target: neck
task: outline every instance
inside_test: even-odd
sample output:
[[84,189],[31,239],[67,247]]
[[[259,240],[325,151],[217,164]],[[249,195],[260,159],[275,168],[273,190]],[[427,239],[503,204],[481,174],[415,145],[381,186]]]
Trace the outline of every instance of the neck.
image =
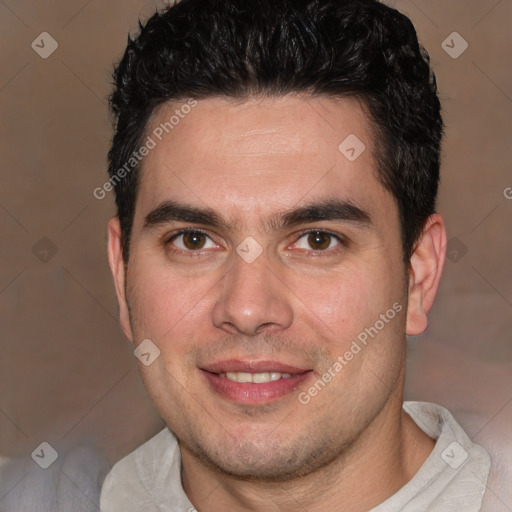
[[365,512],[383,502],[407,483],[419,469],[433,449],[435,442],[426,435],[402,409],[402,399],[393,394],[386,406],[350,447],[335,461],[318,471],[290,481],[277,483],[241,480],[215,471],[201,462],[185,448],[181,446],[183,466],[183,488],[198,512],[223,512],[227,510],[239,510],[259,512],[274,510],[281,512],[295,511],[299,508],[311,512],[324,511]]

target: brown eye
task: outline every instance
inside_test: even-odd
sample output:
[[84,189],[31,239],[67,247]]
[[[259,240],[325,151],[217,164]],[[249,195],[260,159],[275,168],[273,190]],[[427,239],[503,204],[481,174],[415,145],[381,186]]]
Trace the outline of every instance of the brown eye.
[[191,232],[183,234],[183,243],[186,248],[191,250],[195,250],[203,248],[206,242],[206,237],[203,233],[197,232]]
[[310,247],[314,250],[324,250],[330,247],[333,236],[328,233],[319,231],[309,233],[307,240]]
[[183,251],[198,251],[204,249],[210,249],[215,248],[215,244],[208,235],[200,231],[194,231],[182,231],[169,240],[174,246]]

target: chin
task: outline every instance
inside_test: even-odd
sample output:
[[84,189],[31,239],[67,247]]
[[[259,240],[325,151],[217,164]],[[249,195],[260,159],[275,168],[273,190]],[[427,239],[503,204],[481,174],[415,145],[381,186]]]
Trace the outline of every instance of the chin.
[[246,441],[234,446],[233,442],[228,446],[211,450],[211,445],[207,448],[196,446],[188,448],[201,462],[215,471],[233,478],[246,481],[255,480],[262,482],[284,482],[303,477],[328,465],[336,458],[337,453],[333,452],[332,444],[326,443],[320,446],[305,446],[304,442],[298,441],[285,447],[279,442],[270,444],[267,437],[267,444],[263,446]]

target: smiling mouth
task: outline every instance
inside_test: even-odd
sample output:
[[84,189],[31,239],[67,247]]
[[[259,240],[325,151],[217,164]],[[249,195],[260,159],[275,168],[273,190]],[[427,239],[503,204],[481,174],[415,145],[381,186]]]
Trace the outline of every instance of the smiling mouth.
[[276,381],[283,379],[288,379],[292,376],[290,373],[270,372],[253,373],[243,372],[229,372],[217,374],[222,378],[225,378],[231,381],[241,383],[257,383],[255,384],[266,383]]
[[208,382],[214,393],[232,402],[247,405],[262,405],[292,394],[300,387],[306,384],[314,373],[313,370],[300,368],[275,362],[233,361],[234,360],[216,363],[199,369]]

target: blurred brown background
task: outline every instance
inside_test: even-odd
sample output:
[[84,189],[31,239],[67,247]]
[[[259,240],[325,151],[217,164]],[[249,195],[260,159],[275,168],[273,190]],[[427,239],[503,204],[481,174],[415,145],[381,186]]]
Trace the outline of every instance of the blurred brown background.
[[[105,255],[107,219],[114,213],[112,193],[99,201],[92,192],[106,181],[106,155],[112,133],[105,99],[110,91],[112,65],[124,49],[128,30],[135,31],[137,18],[147,19],[162,2],[138,0],[0,1],[1,48],[0,53],[1,178],[0,199],[0,458],[26,459],[25,469],[34,465],[29,454],[45,440],[62,454],[84,445],[105,456],[107,467],[157,432],[164,425],[145,396],[131,350],[118,327],[116,301]],[[438,81],[447,125],[439,209],[447,221],[449,245],[445,275],[426,333],[410,341],[409,368],[406,398],[436,402],[449,407],[474,441],[488,447],[495,465],[490,494],[494,501],[491,510],[512,510],[512,495],[505,488],[506,465],[512,465],[512,257],[512,174],[511,169],[512,69],[510,65],[512,4],[511,0],[399,0],[388,2],[412,18],[424,47],[428,49]]]

